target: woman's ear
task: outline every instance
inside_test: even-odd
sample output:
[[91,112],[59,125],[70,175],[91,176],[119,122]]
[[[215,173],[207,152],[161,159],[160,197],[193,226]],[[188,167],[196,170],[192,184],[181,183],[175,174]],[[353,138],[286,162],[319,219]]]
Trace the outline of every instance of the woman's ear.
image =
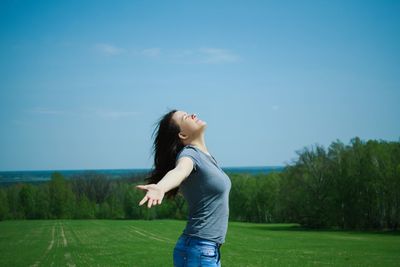
[[183,135],[181,131],[180,133],[178,133],[179,138],[183,140],[187,139],[188,137],[188,136],[184,134]]

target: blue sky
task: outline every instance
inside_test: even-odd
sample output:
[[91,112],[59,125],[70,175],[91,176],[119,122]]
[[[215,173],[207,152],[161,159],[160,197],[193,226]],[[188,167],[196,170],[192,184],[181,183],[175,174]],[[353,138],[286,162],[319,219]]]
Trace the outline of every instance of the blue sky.
[[171,108],[197,113],[199,117],[207,122],[206,145],[222,167],[283,165],[296,159],[295,151],[318,144],[327,148],[336,138],[348,145],[351,138],[399,141],[400,137],[400,2],[396,1],[0,1],[0,170],[37,170],[147,168],[152,167],[151,134],[157,119]]

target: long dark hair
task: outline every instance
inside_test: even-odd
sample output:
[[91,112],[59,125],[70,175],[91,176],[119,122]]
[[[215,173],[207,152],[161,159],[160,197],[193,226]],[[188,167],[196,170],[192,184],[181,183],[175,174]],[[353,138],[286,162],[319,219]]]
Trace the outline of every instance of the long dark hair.
[[[180,132],[180,127],[172,119],[173,114],[178,110],[172,109],[167,113],[160,118],[153,132],[152,137],[154,140],[153,144],[154,164],[154,168],[146,179],[149,184],[155,184],[159,182],[165,175],[169,171],[175,168],[175,163],[176,157],[181,150],[183,149],[184,145],[177,134]],[[165,196],[170,199],[174,199],[179,190],[179,186],[165,193]]]

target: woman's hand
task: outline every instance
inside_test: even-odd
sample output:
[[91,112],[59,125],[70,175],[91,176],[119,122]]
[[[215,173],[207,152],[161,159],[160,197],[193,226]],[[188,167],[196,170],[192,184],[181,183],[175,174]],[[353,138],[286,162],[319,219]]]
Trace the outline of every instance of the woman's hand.
[[137,185],[136,188],[143,190],[147,190],[147,192],[143,199],[140,201],[139,206],[143,205],[146,201],[148,201],[148,205],[147,203],[148,208],[149,208],[153,205],[161,204],[165,193],[164,192],[162,188],[159,185],[155,184],[149,184],[147,185]]

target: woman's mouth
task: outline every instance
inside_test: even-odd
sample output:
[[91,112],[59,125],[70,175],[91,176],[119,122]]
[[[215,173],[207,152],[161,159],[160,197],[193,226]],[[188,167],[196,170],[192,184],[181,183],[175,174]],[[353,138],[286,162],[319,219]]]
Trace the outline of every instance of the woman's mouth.
[[195,122],[195,123],[202,122],[197,116],[198,115],[194,114],[193,113],[192,118]]

